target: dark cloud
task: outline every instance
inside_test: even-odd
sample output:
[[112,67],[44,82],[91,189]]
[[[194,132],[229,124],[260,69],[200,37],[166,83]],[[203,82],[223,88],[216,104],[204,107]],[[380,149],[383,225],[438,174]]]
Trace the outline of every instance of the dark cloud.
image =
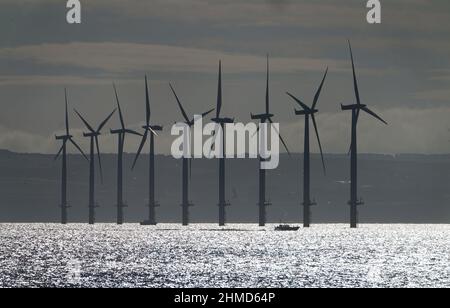
[[[215,104],[217,60],[224,59],[224,85],[225,113],[233,114],[241,121],[249,121],[249,113],[261,110],[264,97],[264,56],[268,51],[271,55],[271,96],[274,111],[294,149],[301,150],[299,136],[301,128],[292,112],[293,105],[284,93],[289,90],[310,102],[326,66],[330,66],[330,74],[320,102],[321,113],[320,122],[323,138],[327,144],[327,151],[338,152],[348,149],[348,115],[339,111],[339,102],[354,102],[346,39],[352,39],[360,84],[362,99],[389,118],[392,126],[384,128],[367,119],[361,123],[362,151],[389,153],[406,152],[445,153],[447,127],[445,119],[450,115],[449,95],[450,81],[450,2],[417,0],[383,2],[383,24],[374,26],[365,22],[365,2],[357,0],[346,1],[322,0],[315,1],[237,0],[218,1],[192,0],[167,1],[163,0],[100,0],[83,2],[83,24],[69,26],[65,21],[65,1],[3,0],[0,12],[0,119],[0,147],[12,150],[50,152],[54,149],[51,139],[55,131],[62,128],[62,90],[66,85],[70,91],[71,106],[90,112],[91,119],[101,119],[114,105],[110,83],[117,81],[128,121],[136,126],[142,120],[143,98],[142,77],[149,73],[153,108],[160,121],[169,125],[177,119],[177,110],[167,86],[169,80],[176,85],[191,110],[203,110]],[[160,139],[163,148],[168,150],[171,138],[166,132]],[[115,151],[113,138],[104,138],[105,150]],[[82,124],[73,118],[73,126],[80,129]],[[129,151],[134,150],[134,144],[130,143]]]

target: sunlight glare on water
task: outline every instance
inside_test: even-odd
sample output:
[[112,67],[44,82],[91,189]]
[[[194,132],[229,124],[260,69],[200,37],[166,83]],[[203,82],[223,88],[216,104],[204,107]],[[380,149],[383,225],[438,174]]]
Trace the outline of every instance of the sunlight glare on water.
[[362,225],[358,230],[350,230],[347,225],[318,225],[295,232],[275,232],[273,224],[263,228],[247,224],[229,225],[225,231],[212,224],[197,224],[186,228],[173,224],[162,224],[155,227],[143,227],[131,224],[120,226],[105,224],[90,226],[82,224],[72,224],[65,226],[54,224],[0,224],[0,287],[254,287],[450,287],[450,272],[449,225]]

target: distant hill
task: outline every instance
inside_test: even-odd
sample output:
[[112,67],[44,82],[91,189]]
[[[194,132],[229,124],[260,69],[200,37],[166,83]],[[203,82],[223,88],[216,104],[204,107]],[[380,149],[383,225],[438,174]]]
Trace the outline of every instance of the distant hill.
[[[360,210],[360,222],[375,223],[450,223],[450,155],[444,155],[360,155],[359,183],[361,197],[367,202]],[[1,150],[0,155],[0,222],[58,222],[60,215],[59,203],[60,189],[60,161],[53,162],[53,156],[37,154],[19,154]],[[312,158],[312,193],[318,204],[313,210],[313,222],[347,222],[349,213],[349,157],[345,155],[326,155],[328,174],[323,176],[318,155]],[[282,156],[279,168],[268,172],[268,195],[273,204],[268,211],[268,217],[271,222],[287,221],[301,221],[301,204],[302,167],[301,154],[292,157]],[[228,161],[227,194],[232,205],[228,210],[228,222],[257,222],[258,162],[254,160],[236,160]],[[218,214],[217,201],[217,160],[195,160],[193,164],[191,199],[195,205],[191,210],[192,222],[216,222]],[[161,205],[156,212],[160,222],[180,222],[181,212],[181,161],[165,156],[158,156],[156,161],[157,167],[157,198]],[[129,207],[125,210],[127,223],[141,221],[146,214],[148,156],[144,155],[140,160],[134,173],[129,168],[135,155],[125,154],[125,194]],[[69,155],[69,199],[72,207],[69,211],[69,219],[73,222],[86,222],[88,211],[88,164],[79,155]],[[116,155],[103,155],[105,182],[97,187],[97,199],[101,206],[98,210],[97,219],[103,222],[115,222],[116,168]]]

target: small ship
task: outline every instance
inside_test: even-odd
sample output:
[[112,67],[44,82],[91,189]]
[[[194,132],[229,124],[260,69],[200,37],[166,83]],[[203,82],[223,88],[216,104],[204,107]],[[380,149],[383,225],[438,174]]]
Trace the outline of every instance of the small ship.
[[275,226],[275,231],[297,231],[301,228],[297,226],[291,226],[286,224],[282,224],[280,225],[276,227]]

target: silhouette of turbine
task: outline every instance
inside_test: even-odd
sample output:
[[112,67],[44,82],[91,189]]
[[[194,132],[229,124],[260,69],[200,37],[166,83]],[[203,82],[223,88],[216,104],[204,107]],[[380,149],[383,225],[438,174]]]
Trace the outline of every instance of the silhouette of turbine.
[[163,127],[159,125],[153,125],[150,123],[151,117],[151,113],[149,92],[148,85],[147,76],[145,76],[145,83],[146,105],[146,122],[144,126],[141,127],[144,129],[144,134],[141,141],[139,148],[134,160],[132,168],[133,170],[135,168],[137,161],[148,138],[149,133],[150,135],[150,140],[149,163],[149,204],[148,202],[149,212],[148,221],[144,221],[143,224],[150,225],[157,225],[156,219],[155,210],[159,205],[155,199],[155,136],[158,136],[157,131],[162,131]]
[[304,173],[303,185],[304,183],[303,192],[303,217],[304,227],[309,228],[311,223],[311,207],[317,204],[311,200],[310,193],[310,145],[310,118],[312,119],[320,151],[324,173],[326,173],[326,169],[323,154],[322,145],[320,140],[315,114],[319,112],[316,108],[328,71],[328,67],[321,82],[321,83],[316,93],[311,107],[308,106],[299,99],[290,93],[286,93],[302,107],[302,110],[295,110],[295,115],[305,116],[305,125],[304,148]]
[[55,161],[60,156],[62,156],[62,166],[61,189],[61,224],[67,224],[68,220],[67,213],[68,208],[70,207],[67,201],[67,142],[70,142],[83,156],[87,161],[88,159],[82,150],[77,143],[73,140],[73,136],[70,134],[69,127],[68,104],[67,90],[65,88],[65,135],[55,136],[56,140],[62,140],[62,145],[55,157]]
[[121,128],[114,130],[110,130],[111,134],[118,134],[118,141],[117,180],[117,224],[121,225],[124,221],[123,209],[128,206],[124,203],[123,196],[123,158],[124,146],[125,138],[126,134],[130,134],[140,136],[144,136],[135,131],[126,128],[119,100],[118,98],[116,86],[113,84],[114,91],[117,104],[117,108],[119,112],[119,117],[121,125]]
[[103,174],[99,141],[98,137],[101,135],[101,131],[113,115],[115,113],[116,109],[111,113],[106,118],[98,127],[96,131],[92,127],[78,111],[74,109],[75,112],[85,125],[89,132],[87,133],[83,133],[83,136],[90,138],[90,158],[89,189],[89,224],[95,224],[95,208],[99,207],[95,200],[95,149],[96,147],[98,160],[100,176],[101,176],[101,181],[103,184]]
[[[194,206],[189,200],[189,179],[192,175],[192,158],[183,157],[182,162],[183,160],[182,191],[182,225],[185,226],[189,225],[189,207]],[[185,124],[191,127],[195,124],[196,118],[190,120],[178,96],[175,91],[175,90],[171,84],[169,84],[172,91],[177,102],[179,108],[185,121]],[[203,118],[215,110],[212,109],[202,114],[202,118]]]
[[234,119],[228,118],[222,118],[220,117],[222,106],[222,68],[221,61],[219,61],[218,89],[217,100],[216,117],[211,120],[220,125],[222,129],[222,134],[220,142],[221,142],[222,156],[219,160],[219,219],[219,226],[225,226],[226,222],[226,207],[231,205],[226,201],[225,191],[226,179],[226,164],[225,133],[225,124],[234,123]]
[[[266,222],[266,207],[271,205],[266,199],[266,170],[262,168],[259,168],[259,204],[258,202],[259,210],[259,226],[265,226]],[[266,123],[267,121],[273,124],[272,118],[274,115],[270,113],[269,83],[269,56],[267,56],[266,86],[265,109],[266,107],[265,113],[256,115],[251,114],[251,119],[256,120],[260,120],[260,123]],[[283,138],[279,133],[279,137],[285,148],[288,154],[291,154]],[[260,163],[263,163],[265,160],[260,154]],[[261,140],[266,140],[268,139],[262,136]]]
[[352,112],[351,146],[350,153],[351,151],[351,188],[349,206],[350,204],[350,228],[357,228],[358,224],[358,206],[364,204],[362,200],[358,200],[357,185],[357,175],[358,177],[357,168],[357,125],[359,118],[360,112],[361,110],[367,113],[387,125],[389,124],[371,110],[365,104],[361,104],[357,80],[353,55],[352,49],[350,41],[348,41],[352,65],[354,89],[357,103],[352,105],[345,105],[341,104],[342,110],[351,110]]

